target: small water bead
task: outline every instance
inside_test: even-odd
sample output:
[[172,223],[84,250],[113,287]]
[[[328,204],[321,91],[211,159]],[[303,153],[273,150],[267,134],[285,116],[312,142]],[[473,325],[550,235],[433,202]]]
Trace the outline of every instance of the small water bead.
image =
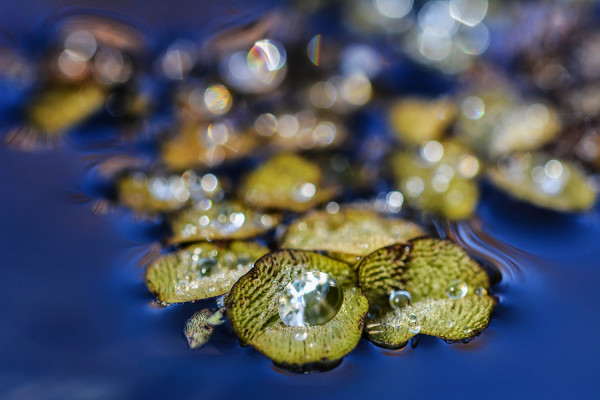
[[294,334],[294,339],[298,341],[305,341],[308,336],[308,331],[305,329],[303,330]]
[[202,277],[207,277],[212,276],[218,273],[220,269],[220,265],[217,259],[210,257],[200,258],[194,261]]
[[468,286],[464,281],[458,280],[452,280],[446,289],[446,293],[449,298],[456,300],[461,299],[465,297],[468,291]]
[[411,296],[409,292],[402,290],[399,290],[390,292],[389,300],[390,306],[394,309],[400,309],[409,306],[411,303]]
[[472,329],[468,326],[464,326],[462,330],[464,334],[470,334],[472,331]]
[[475,289],[474,293],[479,296],[482,296],[487,295],[488,291],[484,288],[483,287],[479,287]]
[[343,291],[335,279],[323,272],[314,271],[300,274],[290,281],[283,289],[279,300],[278,309],[279,315],[284,324],[294,327],[306,327],[324,324],[336,316],[342,305],[343,301]]
[[421,329],[421,325],[418,318],[416,314],[410,314],[408,317],[408,329],[411,333],[415,334],[419,333]]

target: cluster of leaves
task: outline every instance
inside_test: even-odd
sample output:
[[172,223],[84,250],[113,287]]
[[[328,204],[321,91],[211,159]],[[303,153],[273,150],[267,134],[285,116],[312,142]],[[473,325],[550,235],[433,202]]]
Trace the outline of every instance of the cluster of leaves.
[[[162,303],[193,301],[223,295],[227,301],[220,309],[205,309],[194,315],[186,326],[186,335],[191,347],[197,348],[209,341],[215,325],[225,322],[221,315],[226,314],[234,331],[242,343],[253,346],[279,366],[293,371],[304,372],[332,368],[357,345],[364,332],[373,343],[388,348],[402,347],[416,332],[408,334],[408,315],[417,317],[423,333],[454,341],[468,340],[478,334],[488,325],[496,301],[488,295],[489,281],[485,271],[457,245],[445,240],[423,237],[423,229],[407,220],[382,216],[375,211],[344,206],[335,213],[313,211],[292,221],[280,239],[274,251],[251,242],[230,241],[219,244],[207,242],[186,246],[175,252],[161,257],[148,268],[146,278],[148,287]],[[314,271],[323,272],[335,279],[343,291],[343,302],[340,310],[332,319],[321,325],[297,327],[287,326],[278,316],[278,301],[288,283],[301,274]],[[405,290],[412,294],[413,303],[404,308],[395,308],[390,305],[390,295],[397,290]],[[463,299],[449,299],[444,291],[455,280],[463,281],[469,289]],[[244,258],[240,268],[224,269],[224,258],[240,259]],[[208,259],[210,266],[221,265],[222,273],[211,273],[206,267]]]

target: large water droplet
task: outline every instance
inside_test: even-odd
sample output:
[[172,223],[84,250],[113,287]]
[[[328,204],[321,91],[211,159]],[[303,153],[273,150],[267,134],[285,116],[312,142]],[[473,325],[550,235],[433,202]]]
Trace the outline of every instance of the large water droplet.
[[299,275],[286,285],[279,300],[278,310],[280,318],[286,325],[294,327],[304,327],[324,324],[333,318],[341,308],[343,301],[343,291],[336,281],[332,277],[325,273],[316,271],[312,272],[307,272]]
[[399,290],[390,292],[389,300],[390,306],[395,309],[400,309],[405,307],[411,304],[411,296],[409,292],[402,290]]
[[468,291],[468,286],[464,281],[458,280],[452,280],[446,289],[447,296],[451,299],[457,300],[465,297]]

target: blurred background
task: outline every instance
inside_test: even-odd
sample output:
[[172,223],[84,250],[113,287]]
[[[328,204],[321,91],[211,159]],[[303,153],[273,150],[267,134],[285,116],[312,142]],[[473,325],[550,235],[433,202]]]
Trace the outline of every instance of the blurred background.
[[[256,398],[265,396],[349,398],[390,396],[416,398],[595,398],[600,396],[600,348],[595,334],[600,328],[599,262],[600,209],[597,199],[600,164],[600,8],[595,1],[392,0],[316,1],[4,1],[0,7],[0,142],[0,399]],[[280,370],[251,347],[241,347],[227,325],[219,326],[205,348],[190,350],[182,333],[185,322],[194,312],[216,303],[215,299],[161,307],[145,286],[143,268],[154,255],[174,250],[173,243],[226,237],[241,228],[236,215],[265,212],[247,228],[256,230],[257,241],[275,249],[289,221],[314,208],[334,214],[347,204],[413,220],[432,234],[453,239],[489,267],[499,302],[487,331],[467,344],[451,344],[424,335],[415,347],[396,352],[382,350],[363,339],[335,370],[300,376]],[[251,190],[248,175],[281,154],[297,154],[316,176],[271,197]],[[224,205],[208,227],[174,222],[173,215],[208,204]]]

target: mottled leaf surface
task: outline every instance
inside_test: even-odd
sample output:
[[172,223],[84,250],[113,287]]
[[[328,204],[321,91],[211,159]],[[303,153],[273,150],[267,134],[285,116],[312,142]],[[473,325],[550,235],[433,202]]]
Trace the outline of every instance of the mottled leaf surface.
[[157,296],[158,301],[165,303],[175,303],[193,301],[217,296],[228,293],[238,279],[252,268],[254,261],[268,252],[268,248],[256,243],[235,241],[226,244],[220,243],[200,243],[161,257],[148,268],[146,274],[146,283],[149,290]]
[[254,237],[266,232],[276,226],[279,222],[281,217],[276,213],[265,213],[254,210],[234,201],[222,201],[202,203],[183,210],[172,217],[170,221],[172,232],[170,242],[177,243],[210,240],[220,240],[243,239]]
[[225,310],[223,309],[204,309],[195,313],[191,318],[187,320],[184,329],[184,334],[191,349],[195,349],[203,347],[210,339],[214,331],[214,327],[223,323]]
[[255,207],[267,209],[289,210],[297,212],[302,212],[310,209],[319,204],[332,198],[336,192],[334,188],[325,184],[323,175],[318,165],[299,156],[291,154],[282,154],[273,157],[253,171],[245,178],[240,191],[240,196],[249,204]]
[[[373,265],[378,264],[391,271],[379,275],[379,279],[385,282],[392,277],[398,278],[390,285],[390,290],[404,290],[410,293],[412,301],[410,305],[399,308],[392,308],[383,295],[375,290],[385,284],[374,283],[372,278],[377,275],[367,275],[370,279],[364,279],[360,281],[363,291],[368,294],[371,306],[377,311],[371,318],[367,318],[366,331],[370,340],[381,346],[392,348],[401,346],[419,332],[449,340],[463,340],[471,338],[481,332],[488,324],[496,301],[487,294],[489,279],[484,270],[457,245],[447,240],[424,238],[411,241],[413,248],[405,264],[403,256],[405,249],[399,245],[378,250],[364,258],[359,265],[359,278],[365,276],[364,270],[374,269]],[[447,292],[448,288],[456,281],[466,283],[467,291],[463,298],[450,298]]]
[[333,257],[349,262],[356,262],[358,258],[366,255],[379,248],[420,236],[424,234],[423,228],[409,221],[396,218],[386,218],[374,211],[348,208],[342,208],[335,214],[331,214],[325,211],[314,211],[294,221],[288,229],[283,239],[282,247],[300,249],[326,251]]
[[[366,298],[356,286],[356,274],[349,264],[339,261],[318,253],[298,250],[281,250],[269,254],[258,260],[254,268],[237,282],[230,294],[228,301],[228,315],[235,331],[241,341],[251,345],[270,358],[277,364],[293,370],[302,370],[304,366],[321,366],[334,363],[352,350],[360,340],[364,317],[369,306]],[[305,327],[290,327],[283,324],[278,315],[278,301],[284,287],[296,276],[309,271],[319,271],[331,275],[344,290],[344,300],[341,308],[334,318],[322,325]],[[307,335],[302,341],[297,338]]]
[[595,204],[597,197],[597,190],[593,185],[590,178],[577,166],[565,160],[558,159],[539,153],[527,153],[502,159],[498,165],[490,169],[489,176],[493,184],[517,198],[541,207],[559,211],[574,212],[588,210]]

